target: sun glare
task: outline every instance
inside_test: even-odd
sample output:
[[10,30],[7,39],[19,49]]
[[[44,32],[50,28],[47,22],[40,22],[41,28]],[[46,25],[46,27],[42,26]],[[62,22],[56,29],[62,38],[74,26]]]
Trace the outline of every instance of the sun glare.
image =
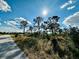
[[46,9],[42,11],[42,15],[45,16],[49,15],[48,14],[48,9],[47,11]]

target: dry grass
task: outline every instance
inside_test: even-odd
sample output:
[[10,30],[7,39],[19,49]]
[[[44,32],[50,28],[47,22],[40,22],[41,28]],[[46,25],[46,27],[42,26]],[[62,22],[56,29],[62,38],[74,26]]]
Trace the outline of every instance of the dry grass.
[[[53,47],[52,40],[55,39],[59,42],[59,46],[62,52],[63,51],[67,48],[65,47],[67,47],[65,38],[64,38],[61,36],[52,36],[51,35],[50,40],[44,39],[34,38],[21,35],[22,36],[19,36],[15,38],[15,42],[20,46],[21,46],[21,50],[22,48],[25,53],[27,57],[28,55],[29,59],[62,59],[60,58],[58,53],[54,53]],[[64,59],[68,59],[68,55],[64,55]],[[61,54],[62,54],[62,53],[61,52]]]
[[21,35],[19,35],[13,39],[16,41],[21,41],[22,42],[26,40],[32,38],[30,37],[25,36]]

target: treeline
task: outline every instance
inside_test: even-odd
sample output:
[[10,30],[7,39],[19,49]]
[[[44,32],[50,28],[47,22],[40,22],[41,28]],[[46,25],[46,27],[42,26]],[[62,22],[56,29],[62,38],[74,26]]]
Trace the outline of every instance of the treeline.
[[[28,21],[22,21],[20,22],[21,26],[22,30],[23,28],[23,33],[29,32],[32,33],[36,32],[39,33],[48,33],[49,32],[53,34],[56,33],[61,33],[66,32],[70,33],[72,29],[75,30],[77,30],[78,33],[79,29],[78,27],[74,27],[69,25],[69,27],[67,28],[64,27],[62,28],[61,29],[62,25],[60,26],[59,20],[60,18],[61,17],[57,16],[48,17],[48,19],[45,19],[39,16],[35,18],[34,17],[32,24],[33,25],[28,26],[29,22],[28,24]],[[29,28],[26,32],[26,28],[29,27]]]
[[0,32],[0,34],[24,34],[21,32]]
[[[59,22],[58,22],[60,17],[56,16],[49,17],[47,18],[49,19],[45,20],[41,17],[39,16],[34,19],[33,20],[32,26],[29,26],[29,30],[31,33],[34,32],[39,32],[37,33],[44,32],[50,32],[54,33],[55,32],[61,31],[60,27],[59,29],[60,25]],[[21,21],[20,24],[21,24],[21,28],[23,28],[23,33],[25,33],[25,28],[28,27],[28,22],[26,21]]]

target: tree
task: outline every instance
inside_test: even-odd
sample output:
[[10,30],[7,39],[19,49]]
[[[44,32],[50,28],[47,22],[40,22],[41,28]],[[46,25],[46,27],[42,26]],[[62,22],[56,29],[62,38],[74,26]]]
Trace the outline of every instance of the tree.
[[60,35],[63,31],[62,29],[59,29],[59,30]]
[[41,24],[41,23],[43,20],[43,18],[39,16],[37,17],[33,20],[34,22],[34,26],[37,27],[38,31],[39,32],[40,32]]
[[78,48],[79,50],[79,28],[77,27],[71,27],[70,30],[70,36],[74,43],[77,49]]
[[25,29],[28,23],[27,21],[23,20],[20,22],[22,29],[23,27],[23,32],[25,35]]
[[31,26],[29,26],[29,30],[31,31],[32,34],[33,27]]
[[58,30],[60,25],[59,25],[58,21],[60,17],[56,16],[52,16],[54,17],[49,17],[47,23],[48,21],[48,27],[51,31],[52,29],[52,33],[57,31]]

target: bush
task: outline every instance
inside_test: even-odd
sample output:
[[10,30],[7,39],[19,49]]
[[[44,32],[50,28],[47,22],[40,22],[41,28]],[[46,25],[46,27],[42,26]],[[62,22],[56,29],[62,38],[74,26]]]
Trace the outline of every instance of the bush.
[[33,39],[29,39],[25,41],[24,42],[26,47],[31,48],[35,47],[37,43],[37,40],[32,38]]

